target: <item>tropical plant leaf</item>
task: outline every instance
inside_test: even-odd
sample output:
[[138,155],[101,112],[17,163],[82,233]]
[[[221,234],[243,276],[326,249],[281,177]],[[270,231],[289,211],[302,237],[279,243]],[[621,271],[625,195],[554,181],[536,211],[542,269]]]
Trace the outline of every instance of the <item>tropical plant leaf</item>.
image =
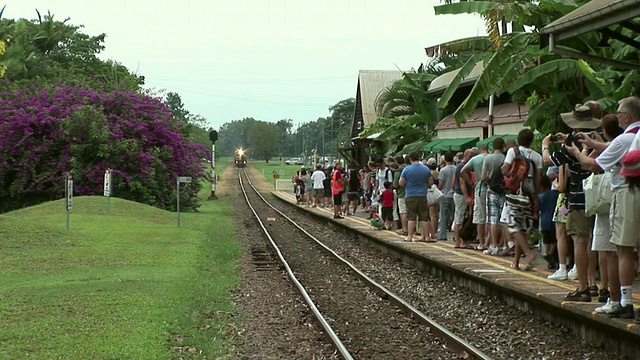
[[534,67],[521,76],[506,89],[507,92],[511,93],[535,81],[542,76],[549,74],[556,74],[570,69],[577,70],[577,60],[571,59],[556,59]]
[[465,13],[470,14],[476,13],[479,14],[485,14],[492,8],[501,4],[497,2],[479,1],[465,1],[456,3],[440,5],[434,7],[435,15],[441,15],[445,14],[456,15]]
[[468,77],[472,70],[476,65],[477,63],[481,61],[488,56],[486,53],[476,53],[468,59],[466,63],[461,67],[457,74],[452,80],[445,91],[442,95],[438,101],[438,108],[444,109],[449,103],[449,101],[455,92],[462,81],[463,80]]
[[536,106],[534,109],[530,110],[529,115],[523,126],[531,126],[539,129],[539,126],[543,119],[553,119],[555,115],[561,113],[561,109],[566,109],[566,104],[562,103],[566,98],[567,93],[560,92],[555,94],[554,96]]

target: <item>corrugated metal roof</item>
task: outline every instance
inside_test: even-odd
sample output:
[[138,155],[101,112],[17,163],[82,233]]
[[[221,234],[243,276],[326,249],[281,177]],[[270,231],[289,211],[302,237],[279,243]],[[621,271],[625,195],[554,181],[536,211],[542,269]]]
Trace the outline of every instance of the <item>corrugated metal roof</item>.
[[[529,109],[527,105],[520,105],[513,103],[494,105],[493,120],[493,124],[505,124],[510,123],[525,122],[528,115]],[[459,125],[460,128],[488,127],[488,107],[483,107],[481,108],[476,108],[470,117],[466,117],[467,122]],[[453,116],[454,115],[448,115],[441,120],[435,127],[436,130],[452,129],[458,127]]]
[[[358,76],[358,86],[357,91],[356,106],[360,105],[362,113],[362,120],[364,125],[372,124],[376,121],[377,117],[374,104],[376,99],[382,90],[389,86],[394,82],[402,79],[402,72],[398,71],[363,70],[362,70],[360,70]],[[359,119],[355,119],[356,123]]]
[[565,39],[577,36],[585,33],[603,28],[640,16],[640,1],[636,0],[593,0],[567,14],[544,27],[540,32],[543,34],[549,34],[554,33],[557,40]]
[[[430,84],[429,88],[427,92],[429,94],[444,91],[451,83],[455,76],[457,76],[461,69],[457,69],[441,75],[434,79]],[[460,86],[463,86],[473,84],[482,73],[484,69],[483,61],[479,61],[474,67],[471,71],[469,75],[461,81]]]

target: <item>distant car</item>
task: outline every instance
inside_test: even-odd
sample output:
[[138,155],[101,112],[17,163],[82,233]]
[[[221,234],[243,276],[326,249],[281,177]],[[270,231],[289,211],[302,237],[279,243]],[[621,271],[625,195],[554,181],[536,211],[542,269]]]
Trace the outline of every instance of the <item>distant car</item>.
[[293,158],[291,159],[287,160],[286,159],[285,164],[290,165],[294,164],[295,165],[304,165],[304,161],[300,158]]

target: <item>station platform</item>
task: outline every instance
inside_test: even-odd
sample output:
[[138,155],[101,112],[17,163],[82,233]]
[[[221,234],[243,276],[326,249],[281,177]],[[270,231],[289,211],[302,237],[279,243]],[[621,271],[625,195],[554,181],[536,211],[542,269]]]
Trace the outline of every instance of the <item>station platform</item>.
[[[454,248],[453,233],[448,233],[449,241],[439,241],[435,243],[413,242],[404,242],[405,236],[396,234],[395,231],[377,230],[372,229],[367,213],[360,207],[355,215],[346,216],[342,219],[333,219],[333,208],[298,206],[293,191],[272,191],[276,197],[320,218],[324,218],[333,225],[345,228],[371,240],[381,250],[391,255],[396,256],[428,273],[457,283],[480,293],[498,297],[510,305],[532,313],[546,320],[566,327],[586,340],[598,344],[622,357],[633,359],[640,359],[640,325],[631,320],[610,318],[604,314],[597,314],[593,309],[604,304],[597,301],[597,297],[590,302],[580,302],[564,301],[565,296],[576,289],[578,285],[577,280],[558,281],[546,279],[552,272],[539,254],[536,266],[532,271],[524,271],[510,268],[513,259],[509,256],[491,256],[474,249]],[[636,312],[640,311],[640,278],[636,277],[633,286],[633,300]],[[521,267],[527,262],[522,258]]]

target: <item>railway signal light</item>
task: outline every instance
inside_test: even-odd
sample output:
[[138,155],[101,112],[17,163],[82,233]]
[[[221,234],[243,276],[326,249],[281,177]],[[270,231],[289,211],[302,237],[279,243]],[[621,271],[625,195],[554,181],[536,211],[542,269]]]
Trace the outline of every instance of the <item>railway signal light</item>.
[[209,132],[209,138],[212,143],[215,143],[218,139],[218,135],[217,131],[213,130]]

